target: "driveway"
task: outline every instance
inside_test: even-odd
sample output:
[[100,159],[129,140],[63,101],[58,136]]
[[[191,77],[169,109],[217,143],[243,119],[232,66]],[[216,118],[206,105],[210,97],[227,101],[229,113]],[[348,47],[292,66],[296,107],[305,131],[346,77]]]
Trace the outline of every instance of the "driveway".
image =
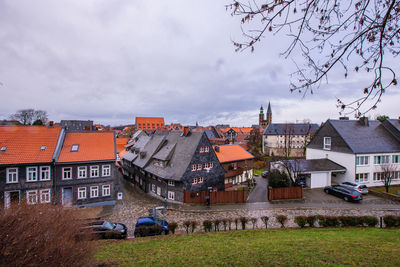
[[255,188],[254,187],[250,194],[251,195],[249,195],[247,203],[251,203],[264,202],[268,201],[267,194],[267,179],[260,177],[256,176],[255,179],[257,184]]

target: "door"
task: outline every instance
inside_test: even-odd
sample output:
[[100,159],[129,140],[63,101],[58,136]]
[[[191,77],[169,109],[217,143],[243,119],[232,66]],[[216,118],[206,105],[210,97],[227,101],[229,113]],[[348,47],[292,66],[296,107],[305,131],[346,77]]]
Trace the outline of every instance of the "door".
[[9,192],[6,192],[4,193],[5,197],[5,208],[9,208],[11,205],[18,204],[20,201],[20,191],[13,191]]
[[65,206],[71,207],[72,205],[73,196],[72,191],[72,187],[67,187],[69,188],[63,188],[62,191],[62,204]]

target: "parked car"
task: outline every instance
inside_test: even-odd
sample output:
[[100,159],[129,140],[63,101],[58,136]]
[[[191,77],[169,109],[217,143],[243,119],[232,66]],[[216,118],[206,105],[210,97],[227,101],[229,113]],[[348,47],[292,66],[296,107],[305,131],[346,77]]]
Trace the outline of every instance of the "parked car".
[[325,193],[331,194],[340,198],[342,198],[346,201],[358,202],[362,200],[362,196],[361,193],[351,188],[338,185],[334,186],[326,186],[324,189]]
[[139,218],[135,226],[134,232],[134,236],[137,237],[147,236],[160,235],[166,235],[169,233],[167,221],[159,219],[155,219],[155,218],[150,216],[148,217],[143,217]]
[[300,179],[297,181],[297,185],[298,185],[304,188],[305,187],[307,187],[306,180],[307,179]]
[[339,185],[347,187],[352,188],[361,193],[362,194],[368,194],[368,189],[366,185],[364,185],[352,182],[344,182]]
[[267,178],[269,173],[268,171],[263,171],[262,173],[262,177],[265,178]]
[[109,221],[100,220],[96,221],[89,221],[89,222],[85,224],[84,229],[90,229],[92,234],[97,238],[106,239],[112,239],[116,238],[121,239],[125,239],[127,236],[127,228],[124,224],[111,222]]

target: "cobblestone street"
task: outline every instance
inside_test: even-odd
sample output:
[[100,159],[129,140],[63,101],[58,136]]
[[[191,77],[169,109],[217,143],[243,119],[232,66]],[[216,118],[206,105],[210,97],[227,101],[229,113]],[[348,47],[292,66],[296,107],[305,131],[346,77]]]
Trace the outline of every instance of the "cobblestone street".
[[[237,204],[223,205],[214,205],[210,208],[200,205],[172,204],[168,204],[168,209],[165,217],[168,222],[178,222],[178,232],[184,232],[183,222],[187,220],[196,220],[199,224],[197,231],[203,231],[201,223],[205,220],[209,220],[229,218],[235,218],[243,216],[251,218],[257,218],[257,228],[263,228],[265,227],[260,218],[263,216],[271,217],[268,223],[268,228],[279,228],[280,226],[275,217],[277,215],[282,214],[288,217],[287,227],[297,227],[293,220],[295,216],[302,215],[314,215],[318,214],[335,216],[348,215],[360,216],[365,215],[372,215],[378,217],[390,214],[396,215],[400,215],[400,205],[395,202],[372,198],[368,202],[361,205],[356,203],[348,203],[338,199],[332,199],[330,195],[325,201],[309,201],[305,200],[297,201],[286,201],[273,204],[268,202],[258,203]],[[162,206],[164,202],[148,195],[125,180],[121,177],[119,177],[120,188],[123,193],[123,201],[117,201],[117,204],[105,214],[104,218],[109,220],[126,224],[129,230],[129,235],[133,236],[134,225],[139,217],[148,216],[148,210],[158,206]],[[252,228],[252,224],[249,222],[246,228]],[[236,228],[233,224],[231,228]]]

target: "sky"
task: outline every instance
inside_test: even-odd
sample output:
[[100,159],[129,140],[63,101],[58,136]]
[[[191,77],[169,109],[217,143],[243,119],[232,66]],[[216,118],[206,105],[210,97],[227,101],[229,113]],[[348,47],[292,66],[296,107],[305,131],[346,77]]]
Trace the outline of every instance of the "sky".
[[[293,59],[279,56],[289,42],[285,35],[265,37],[253,53],[249,51],[236,52],[231,40],[242,39],[239,17],[233,17],[225,7],[231,1],[199,0],[155,0],[151,1],[141,0],[130,1],[126,0],[44,1],[0,0],[0,100],[0,119],[6,119],[17,110],[31,108],[48,111],[50,120],[57,121],[68,119],[92,120],[96,123],[115,126],[134,123],[136,116],[164,117],[166,123],[180,123],[184,125],[193,125],[197,122],[201,125],[229,124],[233,126],[250,126],[258,123],[258,115],[261,104],[266,109],[270,101],[273,115],[273,122],[293,122],[307,120],[317,123],[340,117],[339,110],[336,106],[336,98],[355,99],[362,91],[365,74],[351,75],[346,80],[339,70],[331,75],[328,84],[324,84],[312,94],[291,93],[289,89],[290,75],[295,69]],[[377,109],[367,115],[373,117],[384,114],[398,119],[398,109],[399,91],[393,90],[386,93]],[[302,59],[297,55],[293,55],[295,60]]]

